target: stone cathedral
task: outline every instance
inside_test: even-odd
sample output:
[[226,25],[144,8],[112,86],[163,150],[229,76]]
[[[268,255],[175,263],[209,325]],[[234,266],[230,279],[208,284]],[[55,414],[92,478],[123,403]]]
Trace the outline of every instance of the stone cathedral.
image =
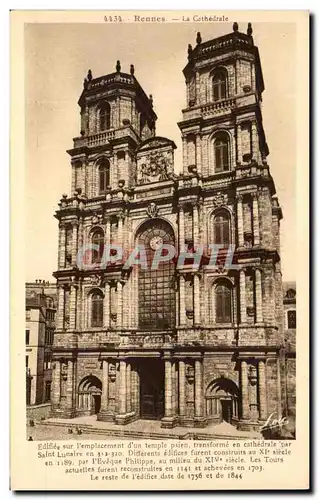
[[[152,96],[147,95],[136,78],[133,64],[128,73],[122,72],[119,60],[113,73],[95,78],[89,69],[78,104],[81,118],[80,133],[70,150],[72,177],[71,194],[62,196],[55,216],[59,223],[59,244],[58,267],[54,274],[58,288],[57,329],[53,340],[52,416],[64,418],[97,414],[97,419],[124,425],[136,419],[159,419],[163,427],[185,426],[200,427],[225,421],[241,429],[257,429],[273,411],[279,416],[285,414],[285,366],[283,350],[284,336],[279,226],[282,214],[267,158],[269,152],[263,125],[261,107],[264,84],[259,52],[253,40],[251,23],[244,34],[234,22],[232,33],[204,42],[198,32],[195,46],[188,45],[187,62],[183,71],[186,86],[185,105],[179,127],[182,139],[182,165],[174,165],[174,141],[156,134],[156,119]],[[125,258],[135,246],[143,245],[148,259],[164,244],[171,244],[180,252],[188,252],[182,266],[173,258],[156,266],[125,265]],[[113,244],[123,247],[123,255],[105,266],[101,265],[104,249]],[[192,259],[200,245],[204,248],[200,265],[194,269]],[[209,266],[213,244],[221,249],[215,266]],[[232,247],[234,267],[226,265],[224,255]]]

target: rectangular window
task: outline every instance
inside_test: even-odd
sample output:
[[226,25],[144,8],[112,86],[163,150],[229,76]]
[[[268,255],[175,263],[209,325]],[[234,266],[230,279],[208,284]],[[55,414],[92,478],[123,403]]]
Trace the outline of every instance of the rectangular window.
[[30,331],[31,330],[27,329],[25,331],[25,341],[26,345],[29,345],[30,341]]
[[52,356],[50,352],[46,352],[44,356],[44,369],[51,369],[51,364]]
[[53,330],[49,329],[46,329],[45,336],[45,344],[48,345],[52,345],[53,343]]
[[287,312],[288,325],[288,329],[295,329],[296,327],[296,310],[291,310]]

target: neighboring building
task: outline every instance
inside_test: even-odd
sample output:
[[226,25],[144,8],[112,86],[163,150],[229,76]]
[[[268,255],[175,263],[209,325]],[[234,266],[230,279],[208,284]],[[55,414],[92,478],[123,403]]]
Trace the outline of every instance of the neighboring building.
[[296,319],[297,321],[296,312],[296,282],[283,282],[284,323],[285,337],[285,371],[286,375],[285,380],[286,385],[284,389],[286,394],[286,399],[287,415],[293,417],[296,415]]
[[55,326],[56,302],[56,285],[42,280],[37,280],[33,283],[26,283],[26,328],[25,333],[26,355],[25,359],[26,369],[26,399],[27,405],[32,405],[39,404],[50,401],[52,349]]
[[[196,48],[188,47],[188,61],[184,71],[186,86],[186,105],[180,125],[183,145],[183,166],[181,175],[174,174],[174,142],[155,133],[156,116],[152,98],[147,96],[135,77],[133,65],[129,73],[123,73],[118,60],[115,73],[94,78],[89,70],[78,104],[81,110],[81,133],[70,150],[72,173],[71,196],[63,195],[56,216],[59,222],[59,252],[57,277],[58,295],[57,329],[54,338],[52,390],[52,411],[55,416],[71,417],[96,413],[99,419],[124,424],[138,418],[161,419],[162,426],[201,426],[224,420],[244,429],[257,428],[274,410],[281,414],[286,410],[281,388],[282,384],[284,333],[279,227],[282,214],[267,159],[268,151],[262,120],[261,103],[264,84],[258,49],[254,44],[250,24],[245,35],[234,22],[233,32],[204,43],[198,33]],[[105,245],[117,243],[126,251],[138,245],[145,245],[148,262],[164,242],[177,248],[205,246],[204,257],[199,270],[194,271],[188,259],[180,268],[173,259],[156,268],[124,267],[124,259],[104,269],[99,265]],[[225,267],[225,253],[219,254],[218,266],[205,266],[211,255],[210,243],[234,247],[237,270]],[[77,257],[83,245],[95,244],[91,257],[96,269],[85,269]]]

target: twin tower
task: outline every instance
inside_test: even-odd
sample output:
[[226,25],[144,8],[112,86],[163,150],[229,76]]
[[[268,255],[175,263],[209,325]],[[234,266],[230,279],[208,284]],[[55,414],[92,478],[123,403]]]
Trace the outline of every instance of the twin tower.
[[[146,94],[136,78],[133,64],[129,73],[123,73],[119,60],[113,73],[95,79],[89,69],[78,104],[81,110],[81,131],[70,150],[72,173],[71,196],[63,195],[55,216],[59,222],[59,255],[56,276],[59,293],[58,316],[53,350],[52,411],[54,415],[66,417],[94,414],[100,419],[123,425],[136,419],[159,419],[164,427],[184,426],[201,427],[224,420],[242,429],[258,428],[271,412],[283,413],[285,402],[285,365],[281,355],[283,344],[283,323],[279,226],[282,215],[267,161],[268,149],[262,122],[261,103],[264,84],[258,49],[254,44],[251,24],[243,34],[234,22],[232,33],[204,42],[198,32],[195,47],[189,45],[185,69],[186,100],[182,121],[178,124],[182,135],[183,160],[179,175],[174,171],[174,141],[156,135],[156,119],[152,97]],[[164,244],[174,245],[176,249],[204,247],[205,257],[209,258],[212,244],[232,251],[236,269],[230,268],[222,262],[214,268],[202,266],[196,269],[187,261],[178,269],[173,259],[157,267],[127,266],[120,260],[107,267],[100,266],[105,245],[118,244],[128,252],[143,243],[149,258]],[[78,255],[87,244],[94,248],[86,258],[92,266],[83,266]]]

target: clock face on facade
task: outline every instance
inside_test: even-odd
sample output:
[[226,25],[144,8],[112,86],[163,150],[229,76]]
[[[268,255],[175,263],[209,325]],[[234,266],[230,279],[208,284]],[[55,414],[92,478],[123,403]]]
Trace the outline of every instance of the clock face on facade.
[[150,247],[152,250],[156,250],[160,248],[163,244],[163,240],[162,237],[158,236],[155,236],[151,238],[150,243]]

